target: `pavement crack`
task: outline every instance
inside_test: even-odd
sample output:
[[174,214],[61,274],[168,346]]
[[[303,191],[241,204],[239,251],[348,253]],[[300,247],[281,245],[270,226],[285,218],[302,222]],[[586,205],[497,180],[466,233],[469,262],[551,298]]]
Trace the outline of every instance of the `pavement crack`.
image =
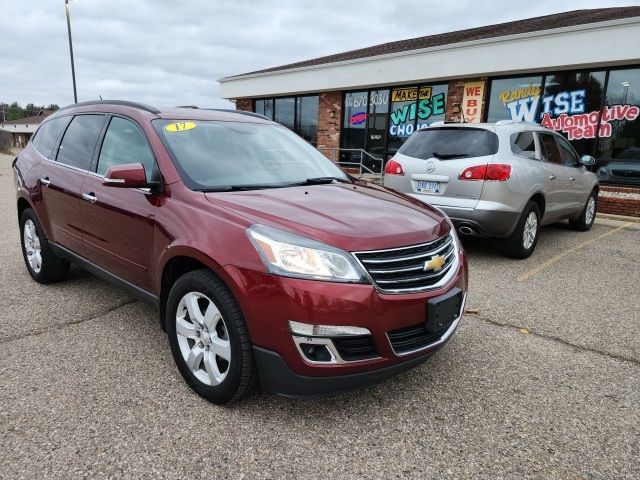
[[527,335],[531,335],[553,341],[578,350],[597,354],[621,361],[631,363],[636,365],[640,365],[640,359],[628,356],[616,354],[600,350],[572,343],[557,336],[537,332],[528,327],[519,326],[507,323],[503,323],[476,315],[468,315],[467,318],[474,318],[489,324],[500,327],[518,330],[518,331],[527,330]]
[[64,329],[69,326],[76,325],[94,320],[104,316],[118,309],[136,302],[137,298],[131,298],[118,304],[113,306],[94,315],[77,319],[57,325],[32,331],[26,334],[7,337],[0,340],[0,344],[4,344],[25,338],[37,336],[47,333]]

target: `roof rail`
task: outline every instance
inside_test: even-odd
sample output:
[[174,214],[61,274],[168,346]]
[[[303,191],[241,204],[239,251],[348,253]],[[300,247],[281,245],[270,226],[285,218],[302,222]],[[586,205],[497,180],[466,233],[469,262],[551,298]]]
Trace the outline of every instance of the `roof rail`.
[[144,110],[148,112],[156,114],[161,112],[156,108],[142,103],[120,100],[94,100],[92,101],[87,101],[68,105],[61,108],[58,111],[76,107],[95,105],[112,105],[125,106],[139,109]]
[[206,110],[217,111],[235,113],[250,116],[267,120],[272,121],[271,119],[261,114],[256,113],[247,111],[230,109],[216,108],[211,108],[207,109],[204,110]]

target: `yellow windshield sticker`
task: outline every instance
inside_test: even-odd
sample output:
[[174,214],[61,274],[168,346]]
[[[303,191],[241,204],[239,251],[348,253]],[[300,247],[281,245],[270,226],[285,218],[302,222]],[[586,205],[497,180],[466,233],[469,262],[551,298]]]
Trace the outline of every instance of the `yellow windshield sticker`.
[[193,122],[176,122],[166,125],[164,128],[165,131],[170,132],[177,132],[189,130],[196,128],[197,124]]

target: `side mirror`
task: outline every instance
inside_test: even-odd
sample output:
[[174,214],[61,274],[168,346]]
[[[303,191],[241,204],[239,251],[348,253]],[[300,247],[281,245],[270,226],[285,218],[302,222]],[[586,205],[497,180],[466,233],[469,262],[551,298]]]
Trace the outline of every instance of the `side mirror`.
[[581,157],[580,162],[583,165],[588,166],[592,166],[596,164],[596,160],[592,156],[588,155],[585,155]]
[[143,188],[148,186],[148,184],[144,167],[141,163],[131,163],[133,164],[116,165],[109,168],[105,174],[102,184],[108,186],[126,188]]

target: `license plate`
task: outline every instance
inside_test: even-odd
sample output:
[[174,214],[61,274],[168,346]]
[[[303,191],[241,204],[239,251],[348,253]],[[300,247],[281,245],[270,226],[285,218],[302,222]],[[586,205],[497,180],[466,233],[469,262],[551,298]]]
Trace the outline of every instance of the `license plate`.
[[425,193],[440,193],[440,182],[434,181],[418,181],[417,191]]
[[455,320],[460,315],[460,311],[462,307],[463,293],[461,289],[454,288],[450,291],[443,295],[429,299],[427,305],[427,315],[426,330],[429,332],[435,332],[444,328]]

